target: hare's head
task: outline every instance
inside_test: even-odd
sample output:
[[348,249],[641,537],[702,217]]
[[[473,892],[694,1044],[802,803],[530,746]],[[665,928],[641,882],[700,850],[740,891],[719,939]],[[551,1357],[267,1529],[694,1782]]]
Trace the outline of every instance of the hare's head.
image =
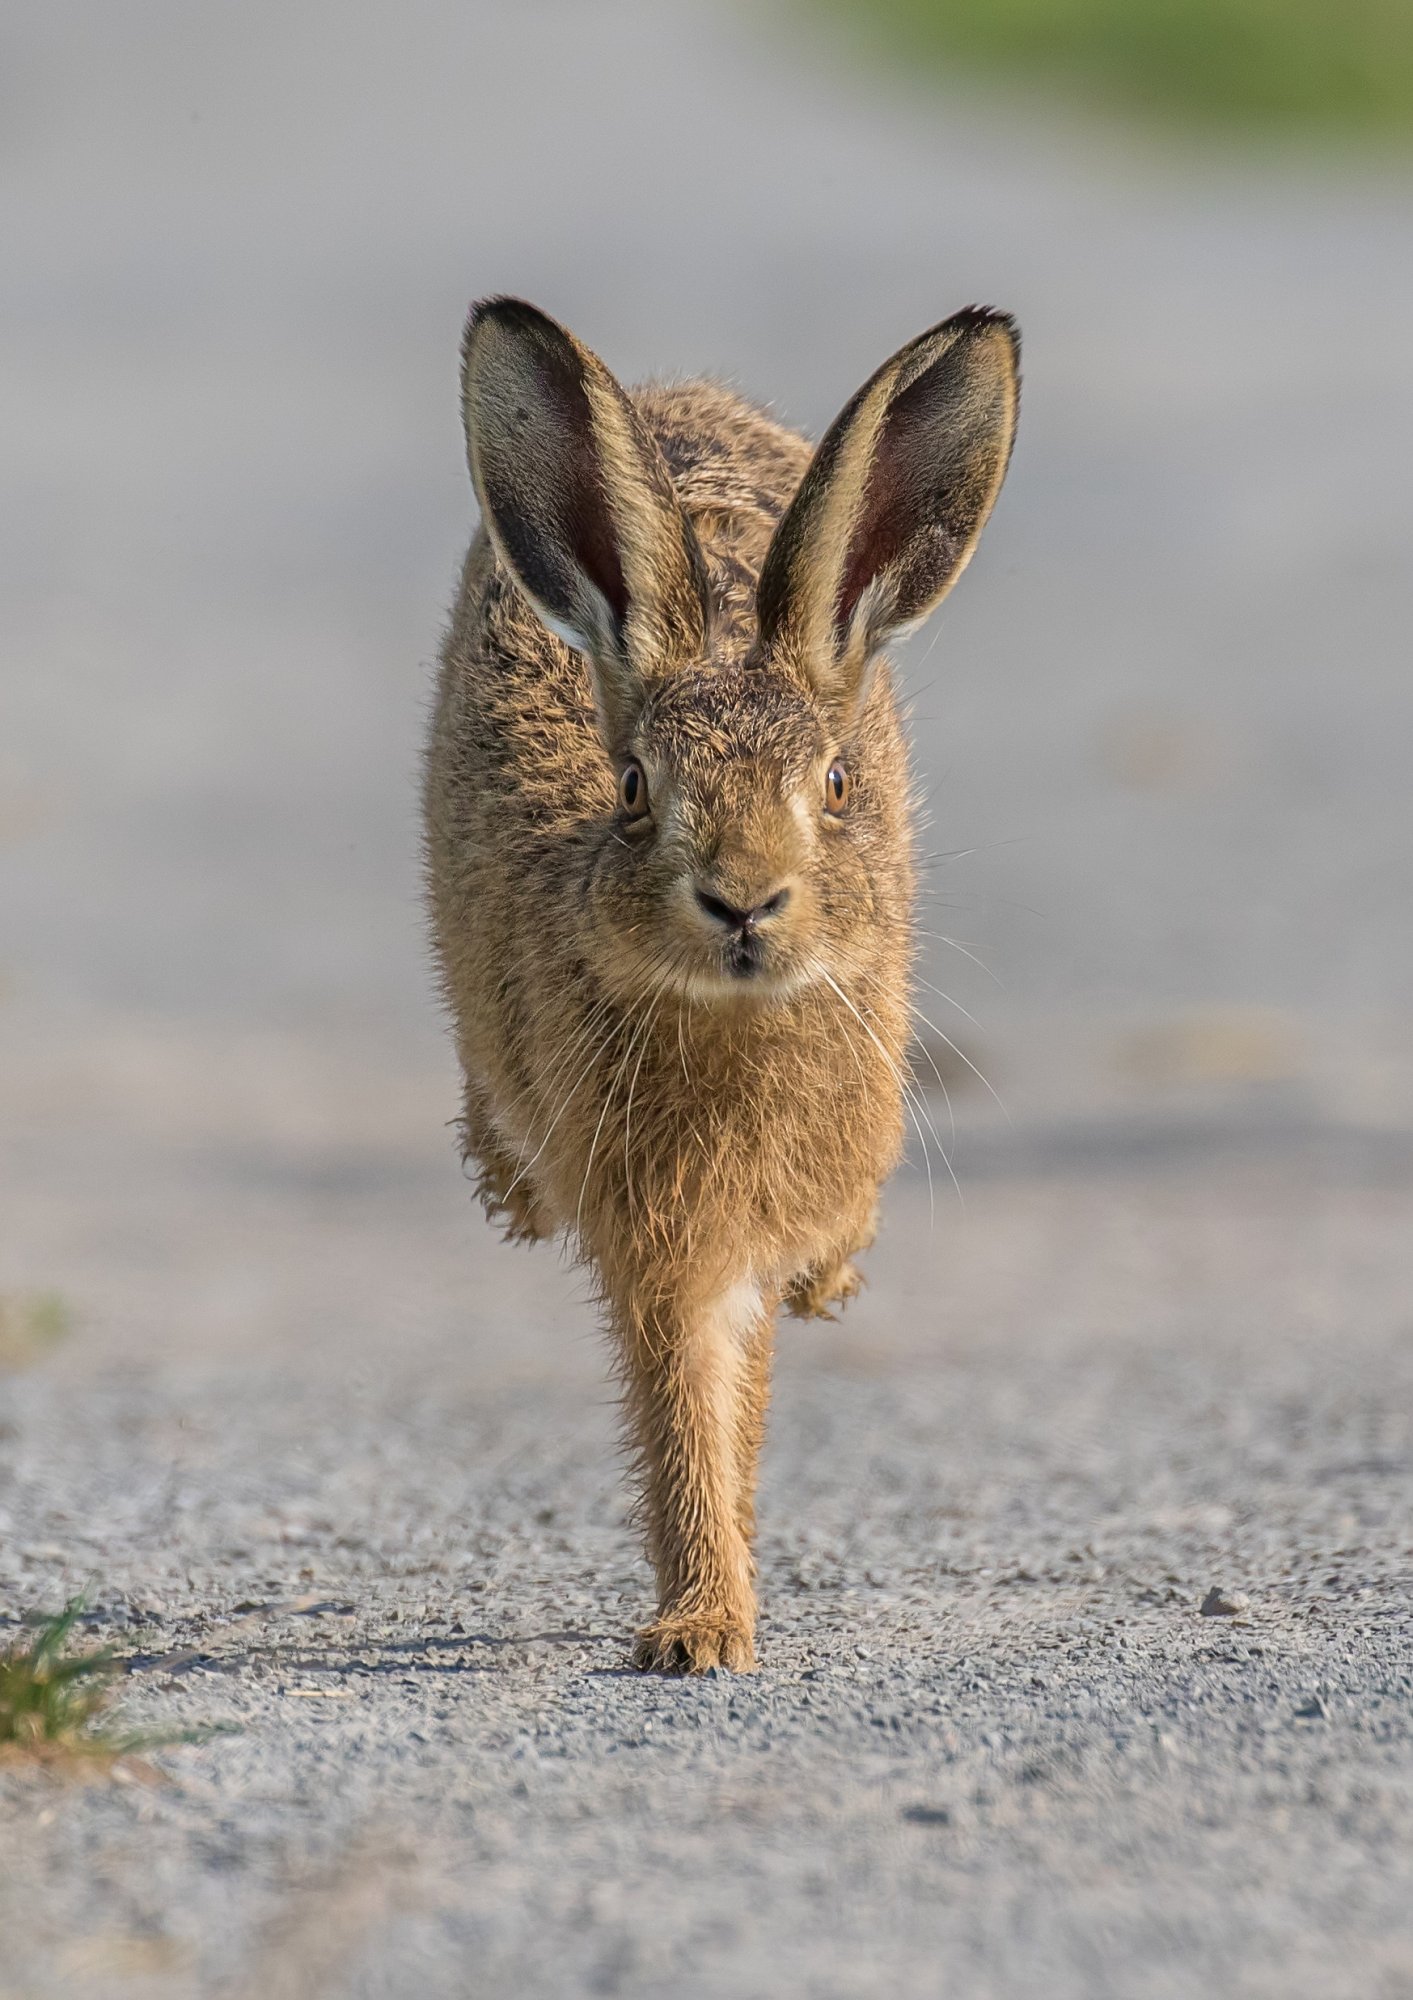
[[706,1002],[763,1004],[819,980],[867,970],[882,945],[904,938],[911,885],[908,776],[881,649],[939,602],[968,561],[1004,477],[1018,408],[1017,334],[1006,316],[970,308],[904,347],[860,390],[827,432],[771,542],[756,584],[754,630],[726,634],[701,546],[644,419],[603,364],[554,321],[519,300],[495,299],[473,312],[464,347],[463,398],[473,481],[494,547],[545,626],[587,658],[599,731],[582,784],[592,852],[584,899],[591,951],[600,974],[625,994],[672,990]]

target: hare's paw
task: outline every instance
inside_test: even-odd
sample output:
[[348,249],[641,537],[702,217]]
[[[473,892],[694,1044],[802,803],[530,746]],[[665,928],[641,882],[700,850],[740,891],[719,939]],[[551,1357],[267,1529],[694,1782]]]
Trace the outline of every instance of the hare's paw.
[[460,1126],[462,1162],[490,1222],[502,1226],[506,1240],[514,1242],[544,1240],[554,1235],[555,1223],[541,1202],[526,1167],[526,1153],[508,1144],[480,1089],[469,1081]]
[[489,1221],[502,1226],[505,1240],[512,1242],[530,1242],[546,1240],[554,1234],[553,1222],[541,1205],[533,1189],[525,1179],[516,1180],[493,1167],[482,1166],[476,1181],[476,1191]]
[[785,1299],[786,1309],[792,1316],[803,1319],[817,1318],[832,1320],[837,1316],[831,1311],[831,1306],[845,1304],[861,1291],[864,1281],[856,1266],[849,1259],[843,1259],[829,1267],[809,1270],[799,1275],[790,1286]]
[[736,1616],[724,1612],[720,1614],[663,1615],[637,1634],[632,1663],[640,1670],[680,1674],[700,1674],[719,1667],[734,1672],[751,1672],[756,1664],[751,1626]]

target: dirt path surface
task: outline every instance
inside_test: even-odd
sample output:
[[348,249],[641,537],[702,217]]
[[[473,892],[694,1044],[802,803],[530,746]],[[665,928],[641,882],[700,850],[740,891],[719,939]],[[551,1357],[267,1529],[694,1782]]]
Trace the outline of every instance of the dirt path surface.
[[[85,1589],[89,1628],[131,1655],[123,1713],[156,1730],[235,1721],[240,1733],[161,1755],[168,1782],[72,1786],[0,1770],[0,1997],[616,1995],[1343,2000],[1413,1995],[1413,967],[1408,564],[1413,268],[1408,184],[1380,171],[1140,155],[1003,105],[830,79],[775,21],[688,5],[244,7],[54,3],[4,31],[0,574],[12,669],[0,681],[0,1302],[0,1631]],[[454,345],[468,294],[522,289],[570,321],[625,374],[714,366],[816,427],[886,351],[970,296],[1015,307],[1028,330],[1026,406],[1014,475],[971,576],[909,662],[938,853],[928,939],[926,1010],[997,1083],[1011,1124],[934,1034],[956,1101],[958,1199],[939,1159],[899,1176],[863,1299],[839,1326],[784,1330],[763,1500],[761,1672],[685,1685],[625,1671],[648,1580],[626,1520],[603,1360],[576,1275],[488,1236],[453,1168],[454,1079],[424,975],[413,786],[432,647],[470,514],[454,411]],[[67,1336],[27,1340],[24,1301],[58,1292]]]
[[[8,1993],[425,1994],[1032,1994],[1396,1995],[1407,1991],[1413,1814],[1407,1471],[1413,1372],[1404,1259],[1413,1163],[1403,1158],[1340,1196],[1311,1159],[1218,1172],[1199,1190],[1161,1164],[1126,1181],[1002,1175],[973,1186],[965,1221],[930,1237],[925,1189],[911,1176],[896,1190],[867,1301],[843,1326],[785,1331],[764,1490],[762,1671],[684,1684],[629,1671],[625,1636],[646,1605],[646,1576],[624,1518],[597,1356],[566,1279],[474,1238],[436,1183],[326,1194],[306,1276],[362,1240],[368,1288],[343,1331],[291,1314],[261,1353],[67,1353],[17,1382],[6,1420],[5,1603],[47,1601],[88,1580],[97,1624],[135,1655],[127,1712],[152,1728],[235,1720],[244,1733],[165,1756],[169,1785],[65,1791],[1,1777],[10,1829],[0,1910]],[[221,1205],[252,1242],[278,1236],[289,1193],[229,1184]],[[448,1287],[443,1309],[418,1309],[429,1271]],[[1202,1616],[1210,1591],[1241,1610]]]

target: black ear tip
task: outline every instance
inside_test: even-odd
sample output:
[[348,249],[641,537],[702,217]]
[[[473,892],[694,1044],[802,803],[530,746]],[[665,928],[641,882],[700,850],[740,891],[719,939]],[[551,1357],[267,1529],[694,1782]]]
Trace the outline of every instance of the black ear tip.
[[467,347],[482,328],[495,327],[514,334],[562,336],[564,330],[543,311],[528,301],[511,295],[493,295],[474,302],[469,311],[462,344]]
[[487,319],[518,322],[526,320],[541,320],[546,317],[541,310],[530,302],[515,295],[498,294],[484,297],[473,302],[470,311],[470,323],[477,324]]
[[1019,355],[1021,340],[1019,324],[1011,313],[991,306],[972,304],[960,310],[945,324],[959,332],[980,332],[990,329],[1000,330],[1006,336],[1015,354]]

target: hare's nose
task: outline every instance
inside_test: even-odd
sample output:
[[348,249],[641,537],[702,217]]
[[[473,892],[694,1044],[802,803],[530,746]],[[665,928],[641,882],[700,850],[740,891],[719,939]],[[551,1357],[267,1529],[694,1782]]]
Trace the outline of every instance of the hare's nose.
[[766,920],[782,911],[791,899],[789,887],[781,887],[767,898],[748,908],[742,908],[722,899],[698,884],[695,891],[698,904],[707,915],[730,930],[743,933],[753,930]]

